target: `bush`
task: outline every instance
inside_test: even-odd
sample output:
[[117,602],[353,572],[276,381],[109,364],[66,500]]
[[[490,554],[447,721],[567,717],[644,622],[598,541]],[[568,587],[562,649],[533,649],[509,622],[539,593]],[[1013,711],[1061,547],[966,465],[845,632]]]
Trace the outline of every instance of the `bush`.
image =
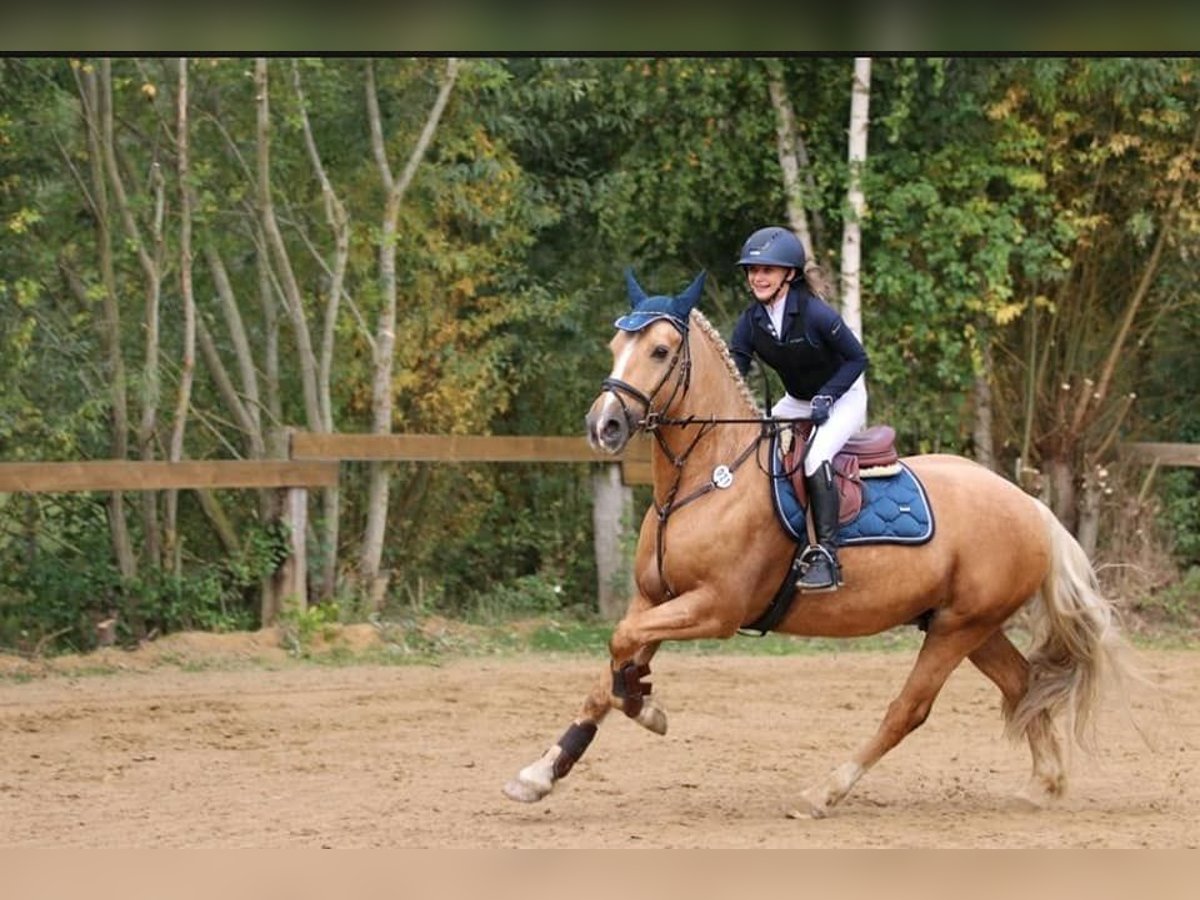
[[1159,494],[1162,499],[1162,517],[1173,538],[1173,552],[1180,564],[1185,567],[1200,566],[1200,472],[1190,469],[1177,469],[1160,474]]
[[1182,630],[1195,634],[1195,629],[1200,626],[1200,566],[1193,566],[1177,581],[1157,591],[1149,593],[1133,602],[1130,609],[1138,616],[1141,624],[1152,630],[1168,629],[1173,631]]
[[72,547],[40,551],[14,565],[0,565],[0,646],[28,655],[58,652],[88,652],[115,634],[116,642],[131,643],[152,634],[163,634],[181,630],[234,631],[256,628],[260,585],[277,567],[288,551],[286,529],[272,526],[248,530],[238,557],[214,561],[195,561],[180,574],[146,566],[131,580],[122,579],[111,559],[106,530],[98,530]]

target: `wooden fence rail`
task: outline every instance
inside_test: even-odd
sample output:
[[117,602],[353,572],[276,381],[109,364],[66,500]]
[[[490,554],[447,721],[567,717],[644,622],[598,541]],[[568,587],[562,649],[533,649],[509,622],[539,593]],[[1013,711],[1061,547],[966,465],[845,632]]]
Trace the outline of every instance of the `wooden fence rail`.
[[[274,601],[264,597],[264,625],[277,615],[279,598],[293,596],[303,607],[306,590],[305,534],[307,526],[307,489],[337,486],[340,461],[375,461],[457,463],[603,463],[593,474],[595,545],[600,610],[608,615],[618,614],[631,585],[626,534],[633,525],[630,485],[651,483],[650,442],[643,435],[618,458],[593,451],[582,437],[400,434],[392,435],[332,434],[292,431],[289,436],[289,460],[238,461],[234,460],[166,462],[112,461],[0,463],[0,493],[241,489],[279,489],[286,492],[282,512],[292,535],[291,556],[275,579]],[[1142,442],[1123,445],[1123,452],[1155,465],[1200,467],[1200,444]]]
[[1137,458],[1162,465],[1200,467],[1200,444],[1171,443],[1134,442],[1123,445],[1123,449]]
[[133,491],[183,489],[320,487],[337,485],[338,464],[330,461],[250,461],[232,460],[165,462],[102,460],[94,461],[0,463],[0,493],[100,491]]
[[0,463],[0,493],[44,493],[90,491],[136,491],[271,488],[283,490],[282,517],[292,536],[289,556],[263,597],[263,622],[268,625],[279,614],[282,599],[292,597],[303,609],[307,592],[305,535],[307,528],[308,489],[337,486],[341,461],[372,461],[456,463],[602,463],[593,474],[595,540],[599,607],[607,615],[618,615],[631,587],[626,535],[632,520],[631,484],[651,484],[649,439],[638,439],[618,458],[592,450],[583,437],[401,434],[397,435],[325,434],[294,430],[289,433],[289,459],[257,461],[223,460],[168,462],[147,462],[128,460]]
[[444,463],[481,462],[519,463],[620,462],[624,484],[650,484],[650,441],[643,438],[635,439],[621,456],[617,458],[592,449],[583,437],[553,436],[393,434],[389,435],[315,433],[303,431],[292,431],[289,442],[289,456],[295,460],[423,461]]
[[284,491],[282,517],[289,527],[290,554],[264,588],[262,602],[262,622],[269,625],[279,615],[284,598],[293,598],[303,609],[307,592],[306,569],[307,492],[309,488],[337,486],[340,468],[336,461],[247,460],[222,460],[167,462],[102,460],[90,461],[0,463],[0,493],[46,493],[92,491],[127,491],[239,489],[280,489]]
[[630,530],[636,527],[633,516],[631,485],[651,483],[650,438],[638,436],[618,458],[593,450],[583,437],[557,436],[457,435],[402,434],[384,435],[317,433],[293,430],[289,438],[289,455],[294,459],[327,459],[371,461],[458,463],[603,463],[592,475],[593,507],[593,548],[597,571],[597,604],[602,615],[613,619],[620,615],[633,588],[631,562],[628,549]]

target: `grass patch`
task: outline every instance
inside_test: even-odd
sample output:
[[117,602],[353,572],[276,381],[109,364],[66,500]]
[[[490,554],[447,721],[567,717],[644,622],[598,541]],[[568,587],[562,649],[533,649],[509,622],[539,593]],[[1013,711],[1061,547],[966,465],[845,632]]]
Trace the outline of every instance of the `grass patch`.
[[[807,655],[830,652],[914,650],[920,646],[922,635],[916,628],[906,626],[868,637],[844,639],[802,637],[776,634],[769,634],[760,638],[737,635],[731,638],[664,643],[659,653],[676,653],[694,655],[740,655],[773,656]],[[605,657],[613,625],[608,622],[551,620],[533,629],[521,649],[534,652],[578,653]]]
[[[311,629],[283,628],[278,647],[263,647],[261,632],[223,635],[218,647],[183,634],[185,651],[157,645],[144,656],[135,651],[116,660],[88,654],[30,660],[28,666],[0,666],[0,681],[22,683],[49,676],[100,676],[167,668],[188,672],[255,670],[280,671],[296,666],[346,667],[358,665],[409,666],[438,666],[454,660],[534,654],[585,656],[605,660],[614,623],[597,619],[563,616],[500,620],[490,616],[483,622],[408,615],[398,620],[344,625],[326,621]],[[884,652],[917,653],[924,636],[917,628],[906,624],[869,637],[838,639],[770,634],[760,638],[737,635],[728,639],[664,643],[659,655],[722,656],[801,656],[831,653]],[[1200,641],[1193,629],[1137,631],[1128,636],[1135,647],[1151,650],[1198,650]],[[1028,644],[1018,625],[1009,632],[1020,648]]]

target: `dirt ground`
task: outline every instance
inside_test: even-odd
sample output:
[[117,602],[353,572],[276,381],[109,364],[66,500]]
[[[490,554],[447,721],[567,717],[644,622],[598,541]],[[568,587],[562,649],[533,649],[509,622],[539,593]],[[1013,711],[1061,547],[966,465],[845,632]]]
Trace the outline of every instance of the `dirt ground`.
[[[550,797],[535,805],[514,804],[501,794],[502,784],[560,736],[604,662],[579,656],[526,656],[458,659],[438,665],[315,665],[292,662],[267,632],[236,639],[207,635],[175,636],[151,650],[114,650],[52,664],[0,659],[0,848],[795,848],[1040,847],[1197,848],[1200,834],[1200,651],[1142,651],[1141,666],[1155,688],[1134,691],[1131,712],[1151,743],[1147,747],[1117,703],[1102,716],[1098,753],[1075,756],[1069,796],[1053,809],[1027,810],[1011,799],[1029,772],[1028,750],[1002,740],[998,692],[967,664],[952,676],[926,725],[885,758],[827,820],[792,820],[785,817],[802,788],[843,760],[874,728],[913,660],[911,652],[851,652],[789,657],[709,656],[663,651],[654,662],[654,695],[669,713],[669,734],[659,738],[618,715],[609,716],[587,754]],[[98,665],[121,670],[93,675]]]

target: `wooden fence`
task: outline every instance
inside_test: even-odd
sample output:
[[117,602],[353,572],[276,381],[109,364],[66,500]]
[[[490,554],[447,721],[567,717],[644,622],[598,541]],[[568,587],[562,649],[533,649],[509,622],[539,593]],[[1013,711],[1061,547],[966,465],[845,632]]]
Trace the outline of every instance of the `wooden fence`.
[[307,492],[309,488],[332,487],[338,484],[339,466],[336,461],[234,460],[159,462],[106,460],[73,462],[0,463],[0,493],[45,493],[91,491],[120,491],[242,489],[281,489],[284,493],[282,500],[283,517],[290,526],[290,554],[263,590],[262,617],[264,623],[271,623],[280,612],[283,598],[296,598],[302,605],[307,595],[305,537],[307,525]]
[[631,485],[651,483],[650,440],[645,435],[634,439],[617,462],[612,456],[593,450],[583,437],[446,435],[407,434],[391,435],[334,434],[293,431],[289,438],[289,455],[295,460],[418,461],[445,463],[602,463],[592,474],[593,506],[593,548],[597,571],[597,603],[601,614],[612,619],[620,616],[633,587],[627,537],[634,526]]
[[163,462],[113,460],[91,461],[0,463],[0,493],[43,493],[93,491],[131,491],[237,489],[277,489],[282,491],[281,515],[291,534],[290,554],[263,595],[262,620],[267,625],[279,614],[282,599],[292,597],[303,608],[307,594],[305,540],[309,489],[337,486],[341,461],[424,461],[442,463],[486,462],[565,463],[603,463],[593,475],[598,589],[600,608],[610,614],[627,598],[628,562],[623,556],[622,532],[631,506],[630,484],[650,484],[649,442],[637,439],[619,460],[592,450],[583,437],[518,436],[321,434],[293,430],[289,436],[289,459],[250,461],[235,460]]
[[1123,445],[1123,449],[1134,457],[1158,465],[1200,467],[1200,444],[1135,442]]
[[[632,523],[631,485],[650,483],[650,442],[646,437],[637,438],[618,459],[593,451],[582,437],[527,436],[326,434],[296,431],[289,434],[289,459],[269,461],[185,461],[176,463],[127,461],[0,463],[0,493],[239,489],[278,489],[284,492],[281,514],[292,534],[291,555],[275,578],[272,600],[264,596],[263,623],[269,623],[279,611],[279,598],[293,597],[303,607],[307,592],[305,539],[309,489],[336,486],[341,461],[369,461],[457,463],[601,463],[593,473],[595,550],[598,576],[597,594],[601,611],[610,616],[620,612],[632,583],[625,534]],[[1134,458],[1156,465],[1200,467],[1200,444],[1166,443],[1129,443],[1121,448]]]

